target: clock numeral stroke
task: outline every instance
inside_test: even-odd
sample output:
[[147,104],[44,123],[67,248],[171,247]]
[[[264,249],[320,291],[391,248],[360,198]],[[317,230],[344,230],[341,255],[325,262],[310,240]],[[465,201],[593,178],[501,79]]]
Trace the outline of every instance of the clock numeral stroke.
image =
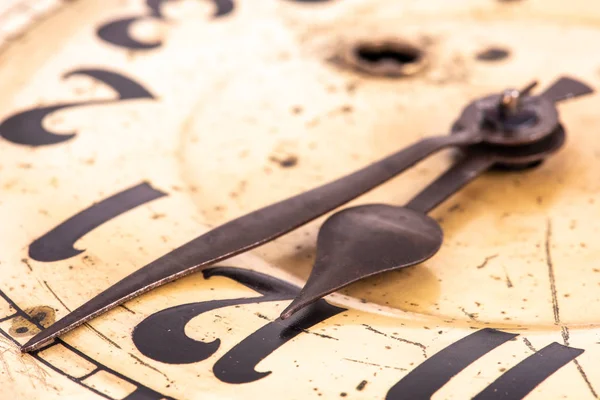
[[56,144],[70,140],[76,136],[75,132],[68,134],[58,134],[44,128],[43,121],[48,115],[60,110],[79,106],[105,104],[134,99],[155,99],[154,95],[140,84],[121,74],[103,69],[77,69],[64,74],[63,80],[76,75],[83,75],[91,77],[109,86],[118,93],[118,98],[113,100],[96,100],[62,103],[50,106],[34,108],[11,115],[0,123],[0,136],[12,143],[36,147]]
[[[54,342],[37,351],[29,354],[38,361],[54,371],[90,391],[103,398],[111,400],[174,400],[173,398],[162,394],[152,389],[133,379],[127,377],[105,365],[95,360],[86,354],[58,338]],[[112,397],[105,393],[100,391],[86,382],[86,379],[100,373],[104,380],[107,375],[123,381],[127,382],[136,388],[125,397],[119,398]],[[81,362],[82,359],[93,366],[90,372],[85,375],[75,374],[63,365],[59,366],[54,365],[46,359],[44,352],[58,346],[62,347],[62,352],[66,355],[66,359]],[[0,321],[6,321],[18,317],[24,318],[32,324],[36,325],[39,329],[43,329],[39,321],[33,318],[29,315],[4,293],[0,290],[0,301],[5,300],[15,312],[7,317],[0,316]],[[0,334],[13,343],[18,346],[21,344],[0,326]]]
[[[505,343],[517,337],[517,335],[486,328],[461,339],[435,354],[414,369],[391,388],[386,396],[386,400],[429,399],[452,378],[481,357]],[[584,352],[584,350],[564,346],[554,342],[528,357],[504,373],[474,398],[478,400],[517,399],[523,398],[539,385],[562,367]]]
[[[148,13],[143,15],[137,16],[120,18],[106,23],[102,25],[98,28],[96,33],[99,38],[104,41],[115,46],[132,50],[152,50],[160,47],[164,44],[160,39],[152,42],[142,42],[134,38],[130,35],[132,25],[142,20],[153,19],[164,21],[165,17],[162,12],[161,9],[163,3],[177,1],[179,0],[147,0]],[[235,4],[234,0],[209,0],[216,6],[212,18],[218,18],[226,16],[232,13],[235,8]],[[328,2],[332,0],[288,0],[299,3],[319,3]]]
[[[160,311],[146,318],[134,329],[132,337],[137,349],[146,356],[157,361],[172,364],[185,364],[198,362],[208,358],[217,351],[220,345],[220,339],[207,343],[189,338],[185,333],[185,327],[190,320],[203,313],[227,307],[293,299],[298,293],[300,288],[270,276],[254,271],[230,267],[216,267],[202,271],[206,279],[215,276],[227,277],[261,294],[257,297],[207,301],[180,305]],[[255,368],[258,363],[292,339],[317,324],[346,310],[320,300],[304,311],[285,321],[273,320],[247,337],[231,349],[214,364],[213,373],[220,381],[237,384],[253,382],[268,376],[272,371],[258,372]],[[169,343],[168,349],[163,343]]]
[[[171,364],[186,364],[205,360],[215,353],[221,344],[219,339],[206,343],[189,338],[185,333],[185,327],[191,319],[206,312],[226,307],[292,299],[301,289],[276,278],[254,271],[230,267],[215,267],[202,271],[206,279],[215,276],[224,276],[260,293],[261,297],[215,300],[186,304],[165,309],[150,316],[135,327],[132,337],[134,344],[143,355],[160,362]],[[300,333],[346,310],[321,300],[287,320],[275,320],[249,335],[220,358],[213,366],[213,373],[220,380],[227,383],[238,384],[253,382],[269,375],[271,371],[259,372],[255,369],[257,364]],[[394,385],[387,393],[386,400],[427,399],[449,382],[452,378],[480,358],[518,335],[486,328],[476,332],[450,345],[425,361]],[[480,400],[521,399],[561,368],[581,354],[583,350],[561,345],[555,342],[528,357],[503,374],[474,398]]]
[[520,399],[526,396],[542,382],[561,368],[584,352],[584,350],[564,346],[554,342],[533,354],[509,370],[476,396],[475,395],[474,400],[497,400],[510,398],[515,399]]
[[148,183],[142,183],[117,193],[91,206],[70,218],[31,243],[29,247],[29,257],[39,262],[53,262],[68,259],[85,251],[74,248],[75,242],[94,229],[114,218],[137,207],[167,195],[167,194],[155,189]]
[[[123,48],[133,50],[152,50],[160,47],[164,44],[160,39],[153,42],[141,42],[134,38],[130,35],[132,25],[139,21],[150,19],[165,20],[165,16],[163,15],[161,10],[162,4],[176,0],[147,0],[148,14],[138,16],[121,18],[104,24],[98,28],[96,33],[99,38],[108,43]],[[212,18],[217,18],[225,16],[231,13],[234,9],[234,4],[233,0],[212,0],[216,8]]]
[[[446,384],[453,377],[484,355],[519,335],[512,334],[490,329],[483,329],[461,339],[435,354],[414,369],[388,391],[386,400],[399,399],[422,399],[429,398]],[[422,384],[428,382],[427,386]]]
[[164,20],[165,18],[161,11],[162,4],[168,2],[177,0],[147,0],[148,14],[137,16],[118,19],[107,23],[98,28],[96,33],[99,38],[106,42],[119,47],[134,50],[150,50],[162,46],[162,41],[158,40],[153,42],[147,43],[141,42],[130,36],[131,27],[135,23],[142,20],[153,19]]

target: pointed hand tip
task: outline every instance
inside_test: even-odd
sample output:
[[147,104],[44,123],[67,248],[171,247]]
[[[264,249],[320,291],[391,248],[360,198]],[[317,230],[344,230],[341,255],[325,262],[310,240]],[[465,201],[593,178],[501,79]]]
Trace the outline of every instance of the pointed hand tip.
[[30,339],[30,340],[21,346],[20,345],[20,349],[21,353],[29,353],[33,351],[37,350],[43,346],[44,345],[50,342],[52,338],[44,337],[37,337],[41,334],[38,334]]
[[33,343],[32,345],[31,340],[20,347],[21,354],[22,353],[28,353],[34,350],[35,350],[35,343]]
[[283,320],[287,319],[292,316],[295,312],[291,307],[287,307],[280,315],[280,319]]

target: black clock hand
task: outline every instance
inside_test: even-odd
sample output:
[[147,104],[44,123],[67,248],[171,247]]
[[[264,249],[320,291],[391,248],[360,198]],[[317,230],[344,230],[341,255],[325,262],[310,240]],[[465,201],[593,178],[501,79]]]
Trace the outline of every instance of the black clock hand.
[[[347,176],[304,193],[255,211],[218,227],[187,243],[138,270],[115,284],[35,336],[20,349],[24,352],[34,350],[53,338],[69,331],[87,321],[147,291],[197,271],[203,268],[261,245],[319,217],[384,183],[429,155],[444,148],[469,146],[490,139],[483,136],[476,121],[470,127],[457,130],[451,135],[426,138],[384,159]],[[494,138],[495,142],[505,139]]]
[[523,166],[540,161],[563,146],[565,135],[560,125],[550,136],[536,143],[507,148],[482,144],[467,150],[467,155],[416,196],[404,208],[380,204],[363,205],[338,211],[326,220],[319,231],[315,263],[307,282],[297,297],[281,314],[282,319],[288,318],[301,309],[327,295],[361,279],[377,274],[418,264],[432,257],[440,248],[444,234],[438,223],[425,214],[497,163]]
[[22,347],[21,351],[30,351],[40,347],[45,341],[60,335],[109,310],[143,293],[220,261],[261,245],[303,225],[348,202],[392,178],[434,152],[453,146],[465,146],[481,141],[481,137],[475,132],[464,131],[458,134],[426,138],[386,158],[349,175],[309,191],[258,210],[224,224],[198,237],[136,271],[87,302],[35,336]]
[[467,153],[463,158],[452,166],[434,181],[411,199],[405,206],[406,208],[426,214],[435,208],[462,188],[475,179],[494,165],[496,161],[493,156],[482,152],[471,151]]

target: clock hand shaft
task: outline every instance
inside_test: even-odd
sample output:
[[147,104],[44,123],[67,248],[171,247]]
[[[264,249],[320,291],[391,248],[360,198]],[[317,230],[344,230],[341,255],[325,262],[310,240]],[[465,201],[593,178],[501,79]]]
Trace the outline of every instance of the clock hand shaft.
[[226,223],[198,237],[134,272],[70,313],[29,340],[20,350],[24,352],[35,350],[51,339],[67,332],[93,318],[147,291],[192,273],[220,261],[261,245],[295,229],[327,213],[382,184],[433,153],[451,146],[466,146],[480,142],[481,138],[478,132],[465,131],[451,135],[426,138],[396,153],[351,174],[301,194],[268,206]]
[[445,172],[408,202],[405,207],[413,210],[422,212],[426,214],[455,193],[487,170],[492,167],[495,162],[494,158],[482,152],[467,152],[462,159],[454,164]]

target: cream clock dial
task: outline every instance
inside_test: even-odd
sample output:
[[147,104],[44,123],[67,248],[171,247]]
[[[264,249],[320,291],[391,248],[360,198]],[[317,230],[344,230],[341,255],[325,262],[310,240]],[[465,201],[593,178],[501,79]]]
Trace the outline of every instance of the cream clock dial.
[[[600,57],[592,45],[600,40],[600,6],[591,0],[448,1],[136,0],[77,1],[69,2],[24,2],[0,9],[4,43],[0,51],[0,251],[0,377],[3,399],[292,399],[343,398],[366,399],[594,399],[600,396],[600,264],[598,183],[600,107]],[[361,179],[335,193],[345,199],[327,211],[325,196],[298,211],[283,207],[282,234],[251,240],[282,221],[270,213],[237,230],[230,229],[204,247],[216,253],[221,242],[253,242],[239,251],[219,254],[187,275],[116,303],[41,342],[36,339],[73,317],[80,306],[99,304],[97,296],[138,271],[139,285],[149,279],[146,267],[161,264],[160,272],[195,267],[181,262],[182,246],[239,218],[339,179],[429,137],[460,144],[467,161],[457,161],[457,151],[426,152],[375,185]],[[510,161],[519,156],[519,168],[490,168]],[[189,245],[189,261],[202,249]],[[312,216],[291,224],[300,211]],[[446,186],[429,186],[442,175]],[[392,226],[387,237],[375,228]],[[297,296],[303,307],[288,309]],[[418,193],[428,193],[428,208]]]

